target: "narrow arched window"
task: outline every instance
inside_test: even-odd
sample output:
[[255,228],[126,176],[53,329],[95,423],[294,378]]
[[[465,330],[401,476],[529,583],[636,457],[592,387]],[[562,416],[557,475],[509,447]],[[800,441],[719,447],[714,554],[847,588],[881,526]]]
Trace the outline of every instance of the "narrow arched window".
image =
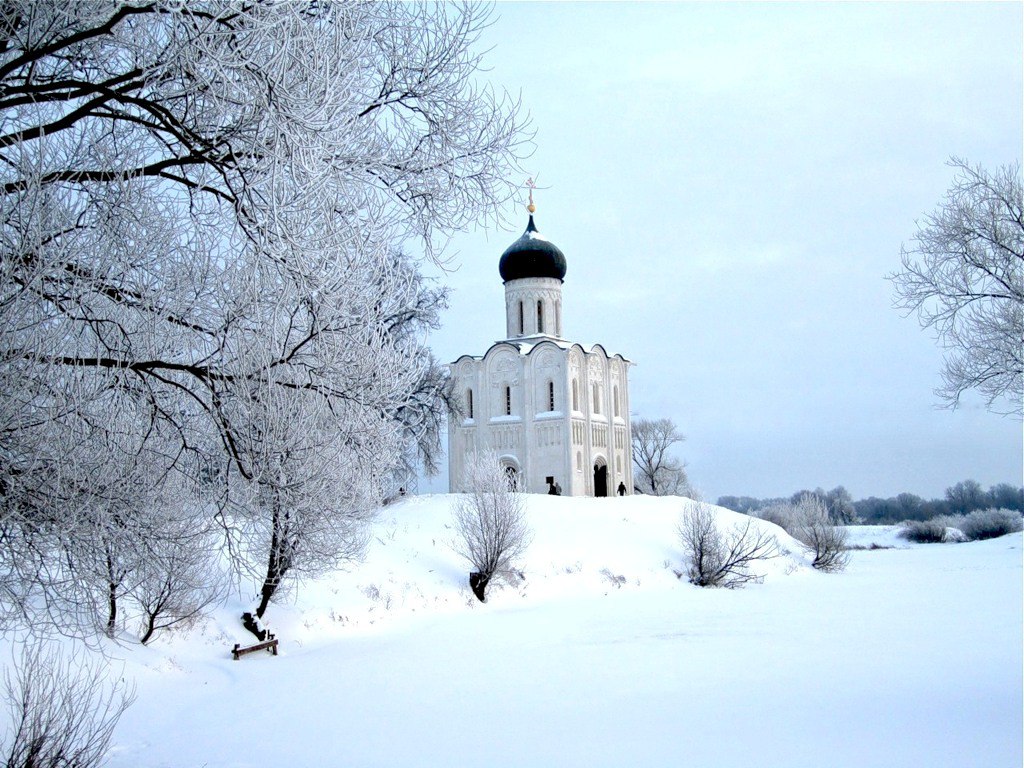
[[511,415],[511,390],[509,386],[506,386],[505,391],[505,415]]
[[613,387],[613,400],[614,416],[618,418],[620,414],[619,399],[619,390],[617,385]]
[[578,392],[578,385],[575,379],[572,382],[572,407],[574,411],[579,411]]
[[468,418],[473,420],[474,416],[474,410],[473,393],[472,389],[468,389],[466,398],[467,402]]
[[593,412],[596,414],[600,414],[600,410],[599,389],[598,384],[594,383],[593,386]]
[[553,381],[548,381],[548,397],[549,411],[555,411],[555,390]]
[[524,310],[524,303],[521,301],[518,302],[519,326],[519,332],[521,336],[525,333]]
[[541,300],[537,300],[537,333],[544,333],[543,310],[543,305]]
[[556,302],[554,307],[555,311],[555,335],[561,338],[561,323],[560,302]]

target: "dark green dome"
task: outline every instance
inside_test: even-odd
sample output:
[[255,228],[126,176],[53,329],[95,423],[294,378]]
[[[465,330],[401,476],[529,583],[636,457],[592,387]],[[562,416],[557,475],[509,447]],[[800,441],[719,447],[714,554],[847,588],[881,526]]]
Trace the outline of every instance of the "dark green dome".
[[526,229],[522,236],[506,249],[502,255],[499,264],[499,272],[504,282],[527,278],[554,278],[563,281],[567,270],[566,258],[559,248],[542,236],[537,230],[531,215]]

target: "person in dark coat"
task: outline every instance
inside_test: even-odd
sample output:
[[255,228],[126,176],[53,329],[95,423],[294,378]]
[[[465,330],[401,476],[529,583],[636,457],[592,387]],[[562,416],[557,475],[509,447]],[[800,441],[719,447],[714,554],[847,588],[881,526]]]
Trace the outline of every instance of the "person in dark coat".
[[617,492],[619,496],[624,496],[626,493],[626,487],[624,484],[624,482],[620,482],[619,486],[618,487]]

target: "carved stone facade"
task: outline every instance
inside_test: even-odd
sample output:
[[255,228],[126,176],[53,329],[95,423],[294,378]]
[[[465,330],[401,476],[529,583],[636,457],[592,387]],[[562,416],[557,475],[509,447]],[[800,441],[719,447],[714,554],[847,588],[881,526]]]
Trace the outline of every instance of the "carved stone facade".
[[[565,273],[564,256],[535,231],[532,216],[526,234],[502,255],[502,275],[505,279],[506,339],[493,344],[481,358],[465,355],[451,365],[456,396],[462,401],[463,414],[452,415],[449,425],[449,485],[452,492],[465,491],[461,484],[467,458],[479,450],[493,449],[507,469],[517,473],[523,491],[547,494],[551,477],[565,496],[613,496],[621,483],[630,495],[633,490],[628,380],[629,361],[620,355],[609,355],[600,344],[589,349],[562,339],[562,277]],[[529,269],[514,263],[525,247],[535,247],[538,240],[562,262],[535,267],[537,252],[531,251]]]

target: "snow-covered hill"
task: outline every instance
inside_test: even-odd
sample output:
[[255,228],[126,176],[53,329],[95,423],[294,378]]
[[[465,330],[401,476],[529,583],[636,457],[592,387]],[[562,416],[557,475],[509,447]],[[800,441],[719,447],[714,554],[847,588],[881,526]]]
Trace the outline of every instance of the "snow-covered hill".
[[[211,766],[616,766],[1006,766],[1021,765],[1021,534],[985,542],[858,551],[846,572],[826,576],[813,570],[797,544],[773,525],[785,554],[763,565],[764,582],[738,590],[699,589],[687,583],[676,528],[685,500],[644,498],[580,499],[530,496],[528,510],[535,537],[521,564],[523,579],[493,592],[486,606],[475,601],[466,584],[467,566],[451,549],[451,496],[414,497],[381,510],[364,564],[302,585],[291,603],[272,606],[267,618],[281,640],[281,656],[260,654],[232,662],[228,649],[236,642],[249,642],[237,619],[253,602],[237,598],[193,630],[162,637],[149,648],[121,647],[111,669],[137,682],[139,699],[120,722],[110,766]],[[856,530],[857,544],[893,543],[891,528]],[[719,523],[728,526],[748,518],[718,509]]]
[[[392,626],[418,615],[440,615],[467,611],[486,612],[527,606],[552,600],[600,596],[616,590],[629,591],[691,587],[676,574],[686,571],[676,529],[687,499],[638,496],[600,499],[528,495],[526,511],[535,537],[518,565],[522,580],[489,589],[487,605],[480,605],[468,588],[469,565],[453,550],[452,495],[415,496],[384,508],[373,529],[365,561],[344,572],[303,584],[296,603],[275,605],[267,612],[268,626],[292,645],[307,646],[350,635],[352,630],[380,625]],[[779,539],[782,555],[752,569],[769,580],[809,569],[809,561],[799,544],[775,525],[755,519],[754,526],[768,530]],[[749,517],[715,506],[719,525],[726,529],[747,523]],[[224,634],[240,633],[236,614],[252,607],[239,603],[230,613]]]

